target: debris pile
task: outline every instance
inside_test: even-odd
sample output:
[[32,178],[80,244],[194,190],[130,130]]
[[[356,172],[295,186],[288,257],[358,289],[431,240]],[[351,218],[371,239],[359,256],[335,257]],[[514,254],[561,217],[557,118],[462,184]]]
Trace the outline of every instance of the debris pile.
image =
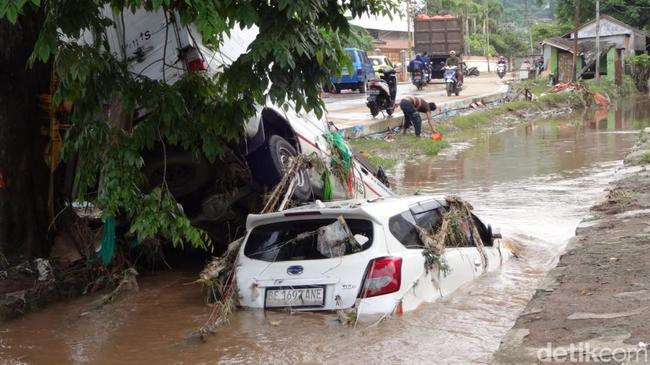
[[486,268],[488,263],[483,241],[482,241],[471,212],[473,208],[470,204],[455,196],[449,196],[445,198],[448,205],[447,211],[443,214],[441,223],[439,227],[435,232],[431,229],[426,229],[416,226],[417,233],[425,249],[423,253],[425,257],[425,268],[428,272],[436,268],[443,272],[448,272],[450,269],[442,257],[446,247],[458,247],[464,245],[464,242],[469,238],[480,253],[483,268]]

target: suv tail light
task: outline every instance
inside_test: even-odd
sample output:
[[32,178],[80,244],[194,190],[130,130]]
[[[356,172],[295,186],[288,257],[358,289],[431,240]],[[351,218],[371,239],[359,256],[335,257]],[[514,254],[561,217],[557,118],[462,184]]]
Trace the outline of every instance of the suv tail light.
[[361,298],[367,298],[395,292],[399,290],[401,286],[401,272],[402,258],[396,257],[384,257],[375,259],[371,262],[365,278],[363,288],[360,295]]
[[184,50],[184,59],[188,71],[203,71],[207,69],[207,64],[200,53],[197,49],[193,47],[189,47]]

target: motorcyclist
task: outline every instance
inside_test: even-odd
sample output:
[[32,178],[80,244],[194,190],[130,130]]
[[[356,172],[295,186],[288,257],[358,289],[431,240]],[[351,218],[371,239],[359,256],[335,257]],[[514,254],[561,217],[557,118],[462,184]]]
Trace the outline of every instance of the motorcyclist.
[[425,73],[426,71],[431,79],[432,70],[432,66],[430,58],[427,52],[424,52],[422,56],[422,60],[423,58]]
[[445,66],[449,67],[452,66],[459,66],[461,61],[459,60],[461,59],[456,56],[456,52],[453,50],[451,50],[448,57],[445,62]]
[[507,65],[507,62],[504,56],[499,56],[499,58],[497,62],[497,64],[502,64]]
[[412,72],[418,71],[422,71],[424,67],[423,57],[419,54],[417,54],[415,58],[409,62],[409,72],[414,73]]
[[456,66],[458,69],[457,73],[456,71],[456,76],[459,82],[462,83],[464,79],[462,69],[461,61],[459,57],[457,57],[455,50],[451,50],[448,57],[445,62],[445,67],[449,67]]

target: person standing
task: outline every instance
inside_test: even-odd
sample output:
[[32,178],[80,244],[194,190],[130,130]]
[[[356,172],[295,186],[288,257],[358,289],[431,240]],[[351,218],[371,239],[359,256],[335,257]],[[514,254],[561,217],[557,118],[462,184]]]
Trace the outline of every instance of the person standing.
[[416,136],[420,136],[422,123],[420,113],[425,113],[430,127],[434,130],[431,117],[431,112],[437,108],[435,103],[431,102],[426,102],[422,97],[407,96],[402,98],[399,105],[403,112],[404,116],[404,121],[402,127],[402,133],[406,133],[407,130],[412,124],[414,128]]

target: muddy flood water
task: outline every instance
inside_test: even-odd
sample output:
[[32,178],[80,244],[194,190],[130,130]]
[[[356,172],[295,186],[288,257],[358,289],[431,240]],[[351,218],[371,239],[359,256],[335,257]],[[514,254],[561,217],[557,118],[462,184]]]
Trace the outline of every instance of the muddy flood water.
[[191,270],[140,275],[140,290],[98,310],[92,309],[99,296],[92,296],[53,305],[43,310],[0,325],[0,364],[202,364],[225,363],[373,363],[487,364],[503,336],[513,324],[547,271],[551,269],[589,206],[604,196],[604,189],[622,164],[621,160],[636,140],[640,128],[650,125],[647,99],[634,99],[613,107],[608,111],[587,111],[556,120],[534,122],[465,143],[456,143],[439,158],[403,163],[389,171],[400,194],[415,193],[456,194],[472,202],[480,217],[526,246],[522,259],[510,261],[499,271],[485,276],[443,300],[422,306],[416,311],[378,323],[359,323],[356,328],[344,327],[330,314],[292,314],[280,312],[239,311],[233,315],[231,321],[203,343],[189,335],[205,321],[210,311],[204,304],[203,295],[194,283],[196,272]]

